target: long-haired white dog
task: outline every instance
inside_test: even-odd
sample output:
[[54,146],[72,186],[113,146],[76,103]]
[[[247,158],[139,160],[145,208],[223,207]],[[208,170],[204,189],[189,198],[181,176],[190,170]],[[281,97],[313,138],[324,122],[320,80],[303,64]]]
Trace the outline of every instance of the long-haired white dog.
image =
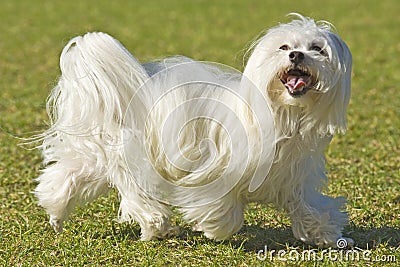
[[121,201],[119,213],[120,220],[140,223],[142,241],[165,237],[176,230],[169,223],[172,205],[178,208],[184,219],[210,238],[219,240],[228,238],[240,229],[243,223],[243,210],[249,202],[269,203],[287,211],[291,219],[294,236],[302,241],[323,246],[335,246],[338,240],[353,241],[341,238],[343,227],[348,221],[347,214],[342,211],[346,199],[324,196],[321,191],[326,182],[324,150],[336,132],[344,132],[346,128],[346,111],[349,100],[352,58],[347,46],[326,22],[315,22],[311,19],[295,14],[295,20],[271,29],[253,44],[243,75],[225,66],[176,57],[142,65],[115,39],[104,33],[91,33],[72,39],[63,50],[60,61],[62,76],[48,99],[48,109],[52,127],[41,136],[45,168],[35,192],[40,204],[50,216],[50,223],[56,231],[62,231],[63,224],[75,206],[92,200],[112,188],[117,188]]

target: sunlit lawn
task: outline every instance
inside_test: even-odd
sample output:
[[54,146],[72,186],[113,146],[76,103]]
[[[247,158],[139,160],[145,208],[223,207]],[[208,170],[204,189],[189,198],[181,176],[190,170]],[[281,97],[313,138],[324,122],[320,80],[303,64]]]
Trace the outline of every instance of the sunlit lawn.
[[[62,234],[55,234],[47,223],[47,216],[32,194],[41,165],[40,152],[18,146],[22,141],[16,137],[27,137],[46,128],[48,121],[45,108],[46,97],[59,76],[58,59],[62,48],[71,37],[89,31],[105,31],[116,37],[140,60],[145,61],[170,55],[180,54],[197,59],[224,63],[239,69],[243,68],[243,49],[264,29],[289,20],[284,16],[292,11],[332,22],[353,52],[353,87],[349,113],[349,129],[346,135],[336,137],[327,151],[330,182],[327,191],[330,195],[347,197],[351,223],[344,231],[355,240],[357,248],[370,252],[369,259],[341,261],[326,257],[320,263],[326,265],[379,266],[378,260],[388,260],[393,267],[400,264],[400,97],[399,93],[400,75],[398,70],[400,50],[400,5],[397,0],[379,1],[324,1],[317,4],[313,1],[177,1],[74,1],[28,1],[19,0],[0,2],[0,196],[0,266],[138,266],[190,265],[195,266],[244,266],[298,264],[314,266],[315,261],[282,261],[277,254],[262,261],[257,258],[257,253],[265,248],[300,253],[311,248],[294,239],[290,229],[290,223],[285,214],[257,205],[250,206],[247,212],[243,229],[230,240],[223,242],[210,241],[200,234],[194,232],[177,217],[173,220],[182,226],[182,232],[177,237],[162,241],[138,242],[139,225],[118,224],[115,220],[118,212],[118,198],[115,192],[75,212]],[[316,250],[321,256],[322,250]]]

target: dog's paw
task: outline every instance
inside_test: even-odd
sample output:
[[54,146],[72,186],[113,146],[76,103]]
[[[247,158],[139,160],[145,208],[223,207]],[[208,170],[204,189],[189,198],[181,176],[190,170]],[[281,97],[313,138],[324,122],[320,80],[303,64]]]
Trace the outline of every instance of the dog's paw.
[[197,232],[203,232],[203,228],[198,224],[196,224],[192,226],[192,231]]
[[340,237],[335,241],[329,242],[325,241],[317,244],[320,248],[325,248],[342,249],[348,249],[353,247],[354,245],[354,240],[350,238],[344,237]]
[[304,240],[301,240],[307,244],[314,244],[321,248],[325,248],[342,249],[348,249],[353,247],[354,245],[354,240],[350,238],[344,237],[340,237],[335,240],[329,241],[325,239],[318,242],[308,242]]
[[61,233],[63,230],[63,221],[55,217],[51,216],[50,217],[50,224],[55,231]]
[[147,222],[146,224],[142,225],[141,226],[141,241],[147,241],[167,238],[176,235],[179,231],[179,227],[175,227],[170,225],[168,220],[169,219],[163,216],[155,216],[153,215]]

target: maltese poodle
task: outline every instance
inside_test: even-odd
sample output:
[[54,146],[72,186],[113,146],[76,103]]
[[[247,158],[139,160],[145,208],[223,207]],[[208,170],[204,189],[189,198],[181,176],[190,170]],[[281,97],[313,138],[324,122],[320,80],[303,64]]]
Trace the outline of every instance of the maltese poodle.
[[64,222],[75,207],[93,200],[113,188],[118,190],[120,200],[119,221],[136,222],[141,226],[141,240],[164,238],[175,233],[177,227],[169,224],[173,211],[179,212],[184,220],[211,239],[220,240],[226,239],[239,230],[245,221],[243,213],[247,204],[253,202],[268,204],[286,211],[291,220],[294,236],[302,241],[324,247],[335,247],[338,240],[343,240],[342,231],[349,219],[343,207],[346,199],[329,197],[321,193],[327,180],[324,151],[335,133],[343,133],[346,129],[346,111],[349,101],[352,58],[349,49],[328,23],[323,21],[318,22],[298,14],[293,14],[295,20],[270,29],[250,46],[248,60],[243,73],[221,64],[197,61],[179,56],[142,64],[118,41],[105,33],[96,32],[73,38],[63,50],[60,59],[61,77],[48,98],[47,106],[51,124],[50,128],[39,136],[45,167],[40,176],[35,194],[50,216],[50,224],[57,231],[62,231]]

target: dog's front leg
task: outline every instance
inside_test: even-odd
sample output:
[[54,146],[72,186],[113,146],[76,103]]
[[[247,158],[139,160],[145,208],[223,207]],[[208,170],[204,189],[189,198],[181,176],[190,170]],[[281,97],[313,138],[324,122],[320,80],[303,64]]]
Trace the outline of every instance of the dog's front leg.
[[300,190],[294,190],[285,208],[289,213],[292,223],[292,229],[295,237],[307,243],[315,244],[321,247],[338,247],[338,242],[342,241],[346,242],[348,246],[352,246],[354,241],[349,238],[342,238],[342,232],[343,228],[348,222],[348,217],[347,213],[343,211],[346,200],[342,197],[334,198],[324,195],[318,191],[318,182],[315,181],[316,175],[312,173],[311,178],[303,179],[304,183],[297,188]]

